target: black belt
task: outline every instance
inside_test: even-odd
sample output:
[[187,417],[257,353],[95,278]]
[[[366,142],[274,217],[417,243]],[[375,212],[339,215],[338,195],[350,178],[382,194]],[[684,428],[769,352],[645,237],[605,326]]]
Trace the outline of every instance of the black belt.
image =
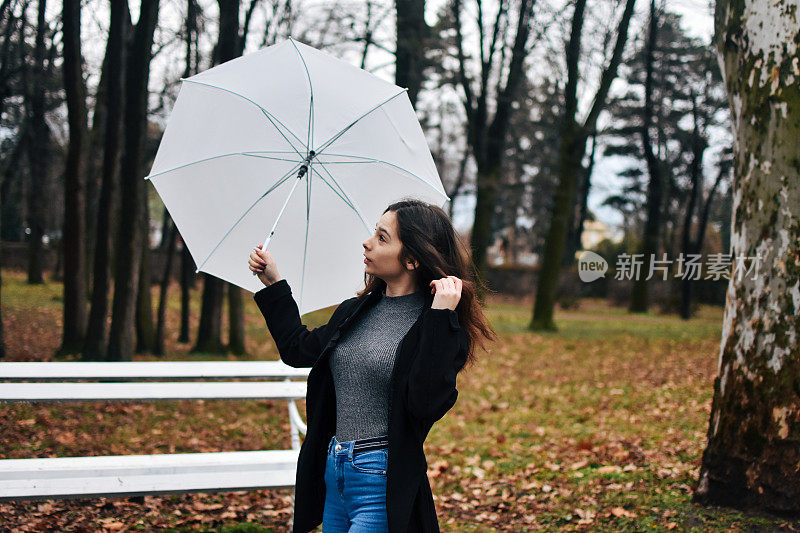
[[381,436],[379,437],[375,437],[357,440],[354,441],[353,449],[353,453],[388,448],[388,436]]

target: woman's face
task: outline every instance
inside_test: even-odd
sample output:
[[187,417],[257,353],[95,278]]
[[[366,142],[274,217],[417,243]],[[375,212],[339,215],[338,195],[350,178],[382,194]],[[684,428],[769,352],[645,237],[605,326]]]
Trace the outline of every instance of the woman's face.
[[376,226],[374,234],[368,239],[363,242],[365,261],[365,272],[379,277],[385,281],[396,279],[408,273],[399,260],[399,256],[402,245],[397,232],[397,221],[395,212],[387,211],[381,217]]

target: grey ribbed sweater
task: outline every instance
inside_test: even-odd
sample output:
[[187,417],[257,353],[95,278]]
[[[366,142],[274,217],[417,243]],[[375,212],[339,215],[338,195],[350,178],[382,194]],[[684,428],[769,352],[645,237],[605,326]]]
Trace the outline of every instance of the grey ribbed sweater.
[[391,376],[399,343],[419,316],[425,304],[425,298],[421,289],[407,295],[387,297],[384,290],[379,301],[360,316],[349,331],[342,337],[332,353],[329,362],[334,382],[336,397],[336,439],[341,442],[380,436],[388,434],[388,408]]

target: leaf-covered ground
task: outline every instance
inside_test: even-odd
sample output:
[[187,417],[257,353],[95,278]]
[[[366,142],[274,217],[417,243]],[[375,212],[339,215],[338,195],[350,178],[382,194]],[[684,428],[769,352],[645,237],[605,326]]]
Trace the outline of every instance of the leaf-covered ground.
[[[578,309],[556,312],[557,333],[526,332],[531,303],[491,296],[487,313],[502,338],[470,370],[459,375],[459,398],[455,407],[432,430],[424,447],[442,531],[689,531],[800,531],[800,521],[697,505],[690,500],[703,447],[719,346],[722,308],[705,306],[691,322],[653,313],[633,316],[600,300],[584,300]],[[0,458],[254,450],[290,447],[288,414],[284,402],[225,401],[0,404]],[[286,531],[291,508],[291,489],[225,493],[0,503],[0,531],[137,531],[141,530]],[[51,282],[42,286],[26,286],[23,273],[3,271],[2,310],[9,360],[53,360],[61,339],[61,284]],[[251,296],[245,295],[248,359],[278,359],[277,352]],[[179,289],[173,284],[169,297],[167,359],[223,359],[224,355],[189,353],[190,346],[178,343]],[[322,323],[330,316],[331,308],[305,317],[311,327]],[[199,290],[194,291],[192,305],[194,336],[200,309]],[[154,359],[142,353],[137,360]]]

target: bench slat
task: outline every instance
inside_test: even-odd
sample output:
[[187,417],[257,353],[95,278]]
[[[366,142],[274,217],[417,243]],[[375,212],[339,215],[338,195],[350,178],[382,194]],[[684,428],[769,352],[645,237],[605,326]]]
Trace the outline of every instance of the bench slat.
[[305,399],[307,387],[306,381],[296,382],[159,382],[61,383],[0,383],[0,401],[38,401],[129,400],[182,400],[207,399]]
[[293,368],[279,361],[136,361],[133,362],[0,362],[0,379],[8,380],[86,379],[187,378],[232,378],[236,377],[273,378],[307,378],[310,368]]
[[141,455],[63,458],[9,459],[0,461],[0,501],[71,497],[114,496],[129,496],[143,494],[161,494],[181,492],[209,492],[294,487],[299,450],[269,450],[261,451]]

